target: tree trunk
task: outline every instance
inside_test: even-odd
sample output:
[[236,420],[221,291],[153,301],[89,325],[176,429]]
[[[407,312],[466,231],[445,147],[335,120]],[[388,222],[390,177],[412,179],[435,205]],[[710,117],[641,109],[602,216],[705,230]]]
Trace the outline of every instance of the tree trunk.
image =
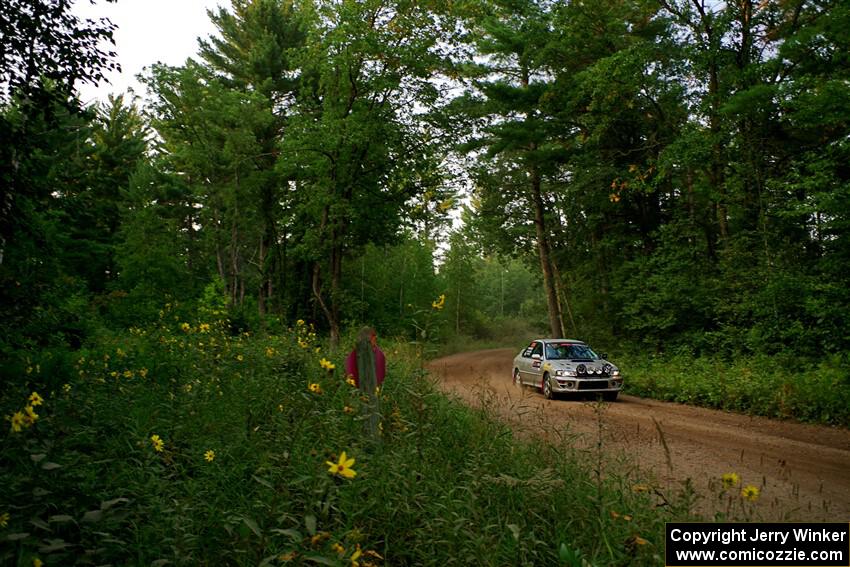
[[[553,272],[559,293],[558,296],[563,298],[563,303],[566,307],[567,314],[569,318],[572,330],[575,336],[577,336],[578,332],[571,307],[568,294],[568,290],[564,287],[563,282],[556,263],[552,261]],[[562,324],[562,336],[566,337],[565,323],[563,321],[563,309],[560,309]],[[559,301],[559,309],[562,305]]]
[[531,167],[532,199],[535,216],[535,225],[538,249],[547,301],[551,337],[557,337],[561,335],[563,326],[561,314],[559,309],[556,285],[554,280],[548,236],[546,230],[544,212],[544,205],[541,192],[541,177],[536,167]]
[[[727,198],[725,190],[724,159],[723,145],[720,139],[721,132],[720,113],[720,100],[717,55],[712,53],[712,60],[709,65],[709,93],[711,113],[709,119],[709,125],[712,138],[712,161],[709,174],[710,181],[715,193],[716,215],[721,241],[726,241],[728,237],[728,219]],[[709,43],[713,40],[709,31],[708,36]]]
[[258,313],[262,321],[265,317],[266,313],[266,298],[265,294],[266,288],[266,277],[265,273],[266,253],[266,248],[265,235],[260,237],[259,248],[259,258],[258,258],[260,269],[260,281],[258,289],[258,295],[257,299],[258,303]]
[[330,327],[330,345],[331,349],[335,349],[339,346],[340,332],[340,297],[342,285],[342,262],[343,248],[336,235],[334,230],[332,238],[333,243],[331,254],[331,302],[329,323]]
[[[331,280],[331,290],[330,307],[322,296],[321,283],[321,260],[316,260],[313,269],[312,288],[313,294],[328,322],[330,330],[330,345],[333,350],[338,347],[340,334],[339,323],[339,316],[338,293],[341,286],[342,268],[342,245],[338,242],[332,230],[331,239],[331,256],[330,260]],[[329,209],[326,205],[323,211],[320,226],[320,233],[324,233],[324,229],[327,225],[329,216]]]

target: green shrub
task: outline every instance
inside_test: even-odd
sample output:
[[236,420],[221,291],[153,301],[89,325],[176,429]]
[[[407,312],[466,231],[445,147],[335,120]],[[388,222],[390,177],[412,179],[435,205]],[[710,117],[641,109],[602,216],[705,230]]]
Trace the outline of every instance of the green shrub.
[[833,356],[816,364],[785,356],[758,356],[740,357],[731,361],[679,354],[670,356],[650,357],[633,355],[617,358],[626,378],[627,392],[636,395],[771,417],[845,426],[850,426],[850,364],[845,357]]

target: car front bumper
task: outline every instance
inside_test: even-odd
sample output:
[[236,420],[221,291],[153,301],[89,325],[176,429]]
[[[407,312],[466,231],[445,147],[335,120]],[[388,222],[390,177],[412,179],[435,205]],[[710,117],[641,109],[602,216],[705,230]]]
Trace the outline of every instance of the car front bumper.
[[592,378],[572,377],[553,377],[550,381],[553,392],[563,393],[574,392],[617,392],[621,390],[623,382],[622,377],[596,377]]

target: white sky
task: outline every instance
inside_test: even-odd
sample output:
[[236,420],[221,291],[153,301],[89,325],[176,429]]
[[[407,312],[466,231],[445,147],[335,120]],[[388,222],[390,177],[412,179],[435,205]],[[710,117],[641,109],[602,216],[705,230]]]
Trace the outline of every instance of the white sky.
[[76,0],[72,11],[80,17],[94,19],[106,17],[118,26],[114,34],[116,58],[122,69],[121,73],[111,73],[106,76],[111,84],[103,82],[97,87],[90,85],[78,85],[81,100],[85,105],[96,100],[106,100],[108,94],[121,94],[131,87],[138,96],[144,96],[145,88],[135,78],[145,67],[157,62],[180,66],[189,57],[197,54],[197,37],[208,37],[216,31],[206,14],[208,8],[215,9],[217,5],[230,6],[229,0],[118,0],[115,4],[100,0],[93,6],[89,0]]

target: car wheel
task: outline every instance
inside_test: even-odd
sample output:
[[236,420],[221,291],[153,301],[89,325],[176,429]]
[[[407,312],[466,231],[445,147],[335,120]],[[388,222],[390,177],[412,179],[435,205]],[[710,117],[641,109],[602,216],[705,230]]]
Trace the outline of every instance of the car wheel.
[[513,377],[513,381],[514,385],[521,388],[523,385],[521,379],[520,373],[518,369],[514,369]]
[[604,392],[602,395],[603,400],[610,402],[614,402],[617,400],[619,392],[617,391],[613,391],[615,392]]
[[554,398],[554,395],[551,386],[550,379],[548,374],[544,374],[542,384],[543,395],[545,398],[550,400]]

